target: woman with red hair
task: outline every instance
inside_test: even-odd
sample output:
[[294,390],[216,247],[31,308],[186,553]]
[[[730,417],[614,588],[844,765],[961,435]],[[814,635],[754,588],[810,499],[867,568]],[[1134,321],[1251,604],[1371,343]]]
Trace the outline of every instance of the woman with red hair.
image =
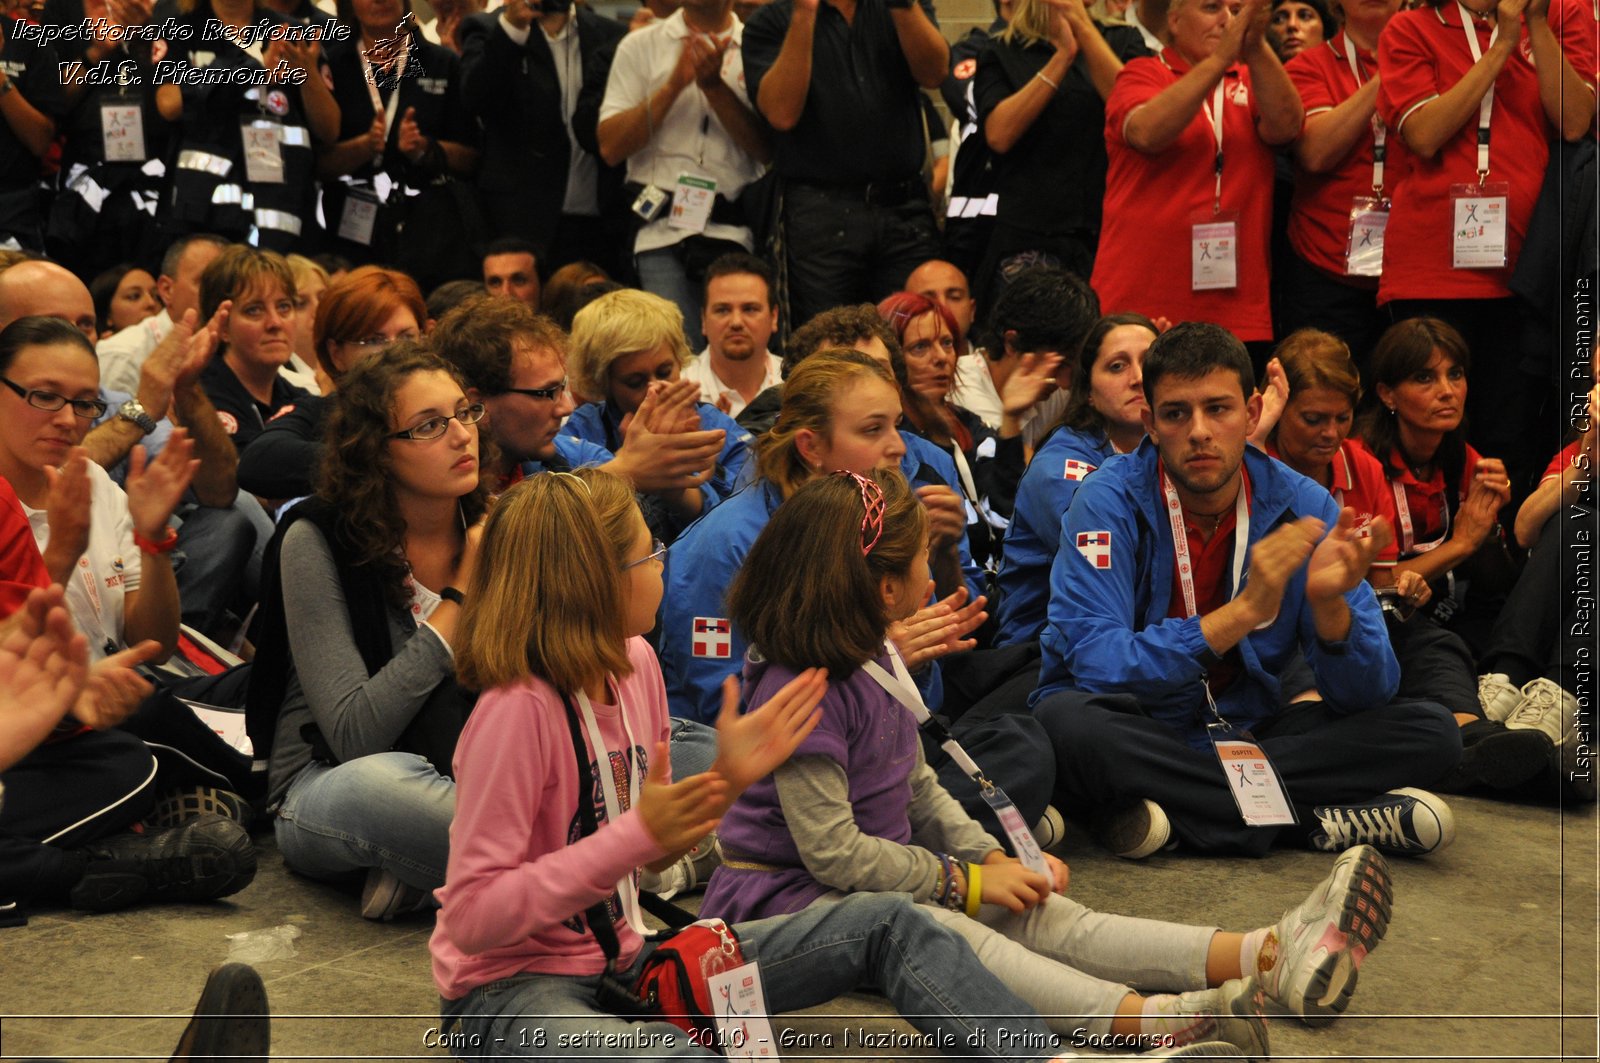
[[422,292],[408,274],[379,266],[362,266],[339,278],[323,291],[316,310],[312,351],[307,352],[323,395],[301,400],[288,412],[274,419],[241,455],[238,473],[240,487],[266,499],[297,499],[310,494],[321,455],[322,426],[327,404],[340,378],[360,360],[378,354],[398,340],[419,338],[431,325]]
[[904,378],[900,380],[905,421],[903,428],[950,452],[958,471],[958,486],[967,504],[969,544],[975,561],[996,570],[1004,532],[1011,515],[1017,486],[1026,463],[1020,419],[1048,390],[1058,357],[1039,362],[1030,354],[1008,380],[1001,394],[1002,416],[998,432],[988,427],[976,414],[950,401],[956,373],[955,335],[959,332],[953,316],[943,305],[916,294],[902,291],[892,294],[878,305],[878,312],[895,333],[903,353]]

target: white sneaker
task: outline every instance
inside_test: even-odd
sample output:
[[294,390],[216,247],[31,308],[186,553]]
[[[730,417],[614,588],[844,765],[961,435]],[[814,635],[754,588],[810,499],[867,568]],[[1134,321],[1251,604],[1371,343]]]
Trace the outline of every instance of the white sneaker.
[[1064,843],[1066,835],[1064,819],[1061,813],[1052,805],[1047,805],[1040,819],[1032,828],[1032,832],[1041,850],[1051,852]]
[[1256,979],[1234,979],[1214,988],[1151,998],[1156,1006],[1156,1013],[1145,1012],[1142,1032],[1145,1036],[1170,1038],[1169,1047],[1179,1048],[1192,1043],[1222,1042],[1237,1046],[1241,1059],[1270,1059],[1268,1033],[1263,1012],[1264,995]]
[[1286,913],[1276,926],[1269,929],[1256,966],[1264,992],[1311,1026],[1326,1025],[1345,1010],[1356,986],[1358,969],[1367,954],[1378,946],[1386,932],[1392,909],[1392,889],[1390,871],[1382,855],[1369,844],[1347,850],[1336,861],[1331,872],[1300,905]]
[[1523,687],[1521,700],[1504,722],[1508,730],[1528,729],[1542,731],[1558,747],[1563,746],[1575,729],[1577,702],[1574,696],[1552,681],[1541,677],[1531,681]]
[[1509,676],[1503,673],[1491,673],[1478,677],[1478,697],[1486,718],[1495,722],[1504,722],[1522,701],[1523,691],[1510,682]]
[[716,834],[712,833],[706,836],[670,867],[658,874],[646,870],[641,874],[640,889],[653,893],[666,901],[682,893],[688,893],[705,887],[712,872],[722,862],[716,844]]
[[1094,832],[1096,839],[1114,854],[1125,859],[1135,860],[1142,859],[1164,848],[1171,838],[1171,826],[1168,817],[1158,804],[1148,799],[1141,799],[1102,815],[1096,822]]
[[1312,847],[1324,851],[1341,851],[1355,845],[1369,844],[1386,853],[1413,856],[1426,855],[1448,846],[1454,837],[1453,816],[1447,804],[1434,794],[1415,788],[1403,788],[1388,792],[1365,802],[1313,807],[1319,828],[1309,838]]

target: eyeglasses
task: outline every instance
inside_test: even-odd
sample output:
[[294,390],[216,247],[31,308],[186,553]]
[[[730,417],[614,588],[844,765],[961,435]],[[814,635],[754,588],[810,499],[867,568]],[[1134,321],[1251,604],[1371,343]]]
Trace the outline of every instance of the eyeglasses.
[[464,425],[475,425],[485,417],[486,407],[481,403],[473,403],[458,410],[450,416],[430,418],[408,429],[391,434],[388,438],[421,441],[433,440],[445,435],[452,420],[458,420]]
[[620,570],[625,571],[652,560],[661,560],[666,552],[667,546],[658,538],[652,538],[652,552],[644,557],[622,565]]
[[342,341],[344,345],[357,348],[364,353],[370,353],[387,347],[397,342],[419,340],[421,334],[416,330],[408,330],[393,337],[376,334],[368,336],[358,340]]
[[35,389],[25,389],[9,379],[0,376],[0,382],[4,384],[30,405],[39,409],[52,412],[61,410],[65,406],[70,404],[75,415],[81,418],[92,420],[104,415],[108,407],[108,403],[100,400],[80,399],[70,399],[52,392]]
[[506,388],[505,392],[519,394],[545,401],[554,401],[568,389],[568,379],[564,377],[559,383],[545,388]]

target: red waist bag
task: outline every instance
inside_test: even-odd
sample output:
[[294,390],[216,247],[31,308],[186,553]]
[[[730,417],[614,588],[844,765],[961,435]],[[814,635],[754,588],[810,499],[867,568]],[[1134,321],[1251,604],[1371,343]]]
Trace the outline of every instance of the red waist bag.
[[716,1025],[712,1019],[714,1004],[708,982],[709,978],[745,963],[737,936],[723,921],[714,919],[694,923],[661,938],[655,950],[645,962],[634,990],[648,1012],[687,1031],[695,1043],[710,1048],[718,1045]]

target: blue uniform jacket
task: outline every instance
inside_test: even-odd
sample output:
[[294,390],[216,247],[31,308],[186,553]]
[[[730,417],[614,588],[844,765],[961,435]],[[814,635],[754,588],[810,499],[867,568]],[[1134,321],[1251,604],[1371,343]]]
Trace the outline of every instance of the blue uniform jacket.
[[1018,486],[1012,520],[1006,534],[998,583],[1001,593],[998,611],[997,646],[1006,646],[1038,639],[1046,623],[1051,565],[1058,549],[1062,519],[1083,479],[1116,452],[1104,434],[1063,427],[1051,434],[1035,453]]
[[[1198,749],[1206,745],[1203,675],[1218,659],[1201,636],[1200,618],[1167,618],[1174,577],[1172,534],[1157,476],[1158,451],[1148,439],[1135,453],[1112,457],[1078,490],[1062,526],[1061,544],[1051,571],[1051,597],[1042,645],[1041,683],[1031,702],[1063,689],[1134,694],[1146,712],[1176,728]],[[1353,712],[1389,703],[1398,689],[1399,669],[1374,592],[1364,581],[1344,595],[1353,617],[1347,640],[1330,644],[1317,639],[1306,594],[1304,568],[1288,583],[1277,618],[1239,643],[1244,671],[1217,700],[1220,713],[1236,726],[1249,727],[1275,714],[1280,703],[1278,676],[1302,649],[1325,703],[1335,711]],[[1277,525],[1309,514],[1334,526],[1339,510],[1326,489],[1249,446],[1243,458],[1253,489],[1248,534],[1251,547]],[[1077,547],[1077,535],[1109,534],[1109,566],[1095,567]]]
[[603,465],[613,460],[614,454],[605,448],[570,435],[558,434],[552,443],[558,457],[547,464],[536,459],[522,463],[521,468],[526,477],[547,471],[569,471],[574,468]]
[[[721,683],[742,670],[747,643],[727,618],[726,593],[752,545],[782,501],[778,488],[764,478],[743,489],[690,525],[666,552],[658,651],[672,715],[713,724],[721,707]],[[943,484],[935,463],[905,435],[908,450],[900,465],[911,484]],[[942,681],[935,665],[917,678],[929,708],[935,712],[942,703]],[[973,581],[980,575],[962,539],[961,564],[975,595],[979,592]],[[953,478],[953,461],[930,444],[923,444],[947,464]]]
[[[712,478],[699,487],[704,497],[703,511],[708,512],[730,496],[742,485],[741,475],[751,454],[752,436],[748,431],[712,405],[701,403],[697,405],[702,430],[725,430],[725,442]],[[562,430],[577,438],[606,449],[614,455],[621,447],[620,417],[606,402],[585,404],[574,411]]]

